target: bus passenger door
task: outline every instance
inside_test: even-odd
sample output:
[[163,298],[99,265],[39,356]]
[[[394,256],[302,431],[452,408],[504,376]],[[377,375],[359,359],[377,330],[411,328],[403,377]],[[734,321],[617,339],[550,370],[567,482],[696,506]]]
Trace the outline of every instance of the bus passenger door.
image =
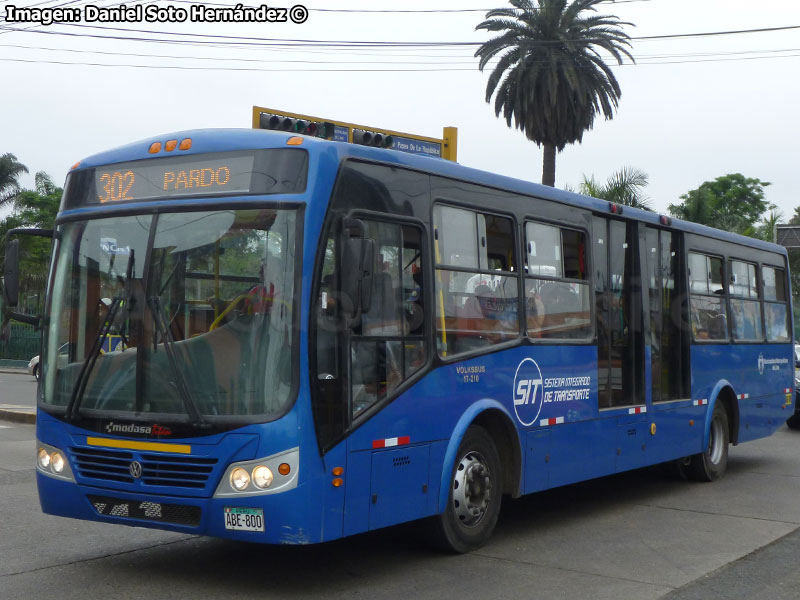
[[648,273],[651,373],[650,383],[652,403],[689,399],[688,382],[688,336],[683,325],[686,321],[684,313],[685,293],[683,289],[684,278],[679,276],[680,258],[680,233],[646,227],[646,256]]
[[688,322],[687,290],[682,257],[682,233],[646,226],[645,231],[645,255],[648,275],[643,281],[643,292],[647,289],[648,297],[647,306],[649,315],[650,387],[652,406],[651,420],[656,426],[656,431],[649,442],[648,463],[661,462],[691,453],[696,440],[696,433],[686,425],[690,416],[673,401],[690,399],[690,362],[689,333],[684,325]]
[[[425,364],[426,354],[423,302],[423,231],[414,224],[363,219],[363,235],[374,244],[370,303],[348,329],[350,416],[353,428],[358,428],[356,437],[349,440],[351,465],[358,465],[365,484],[361,484],[358,494],[352,496],[348,490],[348,516],[351,496],[355,507],[363,505],[365,491],[369,502],[369,530],[419,518],[425,515],[429,504],[428,484],[429,446],[411,428],[414,422],[398,403],[392,403],[404,383]],[[370,456],[368,472],[365,456]]]
[[[335,458],[347,463],[343,479],[344,499],[341,506],[344,536],[425,516],[430,504],[428,491],[429,447],[409,430],[409,419],[382,418],[387,410],[397,412],[401,410],[392,402],[405,382],[424,366],[427,356],[423,284],[423,229],[413,224],[363,219],[346,219],[351,230],[343,230],[341,224],[333,225],[325,250],[316,299],[316,350],[311,352],[316,364],[313,370],[315,425],[327,470],[334,466],[328,455],[342,451],[347,456]],[[345,294],[343,280],[357,268],[352,258],[344,257],[342,247],[354,237],[365,239],[372,262],[364,268],[368,274],[359,285],[368,286],[369,294],[354,299]],[[405,440],[411,433],[414,446]]]
[[638,267],[636,223],[593,217],[593,249],[598,350],[598,400],[600,409],[606,409],[645,404],[644,373],[644,338],[642,334],[642,314],[640,293],[635,282],[640,272]]

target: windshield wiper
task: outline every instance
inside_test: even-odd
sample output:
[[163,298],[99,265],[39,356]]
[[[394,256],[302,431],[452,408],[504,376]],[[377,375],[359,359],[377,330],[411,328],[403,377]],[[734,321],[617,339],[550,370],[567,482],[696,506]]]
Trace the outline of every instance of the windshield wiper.
[[179,365],[176,351],[174,338],[170,329],[170,325],[166,318],[162,302],[159,296],[148,298],[156,329],[161,336],[169,364],[175,378],[175,383],[191,422],[196,428],[206,428],[210,426],[202,417],[190,393],[184,374]]
[[69,403],[66,409],[65,419],[70,422],[78,412],[88,380],[90,374],[99,355],[104,343],[107,338],[116,316],[118,310],[123,301],[123,296],[115,296],[108,308],[104,316],[104,323],[97,338],[96,338],[92,347],[84,360],[73,388]]
[[70,421],[77,415],[85,390],[91,372],[113,325],[120,306],[125,302],[129,310],[133,302],[132,288],[135,260],[135,254],[132,248],[128,258],[122,296],[118,295],[113,298],[111,303],[103,316],[103,325],[89,352],[83,362],[72,390],[71,396],[65,412],[65,420]]

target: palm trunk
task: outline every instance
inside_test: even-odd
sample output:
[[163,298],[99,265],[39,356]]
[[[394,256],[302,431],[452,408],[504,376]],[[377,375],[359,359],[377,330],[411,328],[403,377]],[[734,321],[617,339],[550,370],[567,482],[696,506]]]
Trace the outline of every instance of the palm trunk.
[[556,149],[554,145],[546,142],[543,145],[543,161],[542,184],[547,186],[554,187],[555,181],[555,165]]

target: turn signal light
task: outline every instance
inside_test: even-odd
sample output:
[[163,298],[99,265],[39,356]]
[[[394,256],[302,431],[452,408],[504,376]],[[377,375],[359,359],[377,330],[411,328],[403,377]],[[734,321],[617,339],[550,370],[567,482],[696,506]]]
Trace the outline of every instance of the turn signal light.
[[343,485],[343,479],[339,478],[336,478],[332,480],[332,485],[335,487],[339,487]]
[[278,472],[283,476],[285,476],[289,474],[291,469],[289,464],[285,463],[281,463],[278,468]]
[[344,471],[345,470],[341,467],[335,467],[334,469],[333,467],[332,473],[333,475],[338,477],[342,475]]

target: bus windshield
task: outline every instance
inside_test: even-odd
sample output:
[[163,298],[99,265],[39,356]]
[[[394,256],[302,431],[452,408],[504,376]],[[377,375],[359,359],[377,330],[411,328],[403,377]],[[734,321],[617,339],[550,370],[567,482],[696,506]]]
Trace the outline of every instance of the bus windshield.
[[205,420],[222,417],[264,421],[279,417],[292,401],[293,349],[297,342],[293,310],[296,252],[297,211],[289,209],[243,209],[137,215],[68,222],[57,228],[48,322],[45,338],[42,395],[43,406],[76,414],[141,416],[172,415],[175,420]]

